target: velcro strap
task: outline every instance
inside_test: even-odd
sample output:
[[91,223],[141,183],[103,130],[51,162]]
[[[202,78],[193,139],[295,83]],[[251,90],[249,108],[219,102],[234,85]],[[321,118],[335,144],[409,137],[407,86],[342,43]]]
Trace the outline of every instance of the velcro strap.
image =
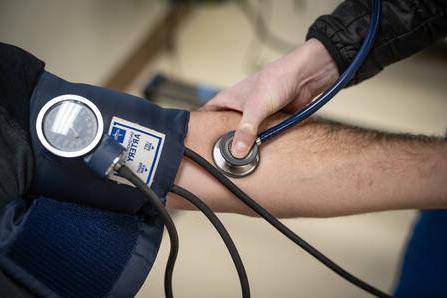
[[[83,297],[107,297],[112,292],[123,292],[122,285],[117,288],[118,280],[126,280],[129,288],[133,291],[138,290],[150,269],[155,258],[161,237],[162,228],[160,224],[152,226],[152,234],[146,234],[144,238],[148,239],[149,247],[149,256],[143,266],[138,268],[138,273],[134,269],[130,271],[135,278],[123,277],[123,273],[129,271],[126,267],[135,252],[142,253],[138,247],[139,239],[144,230],[144,225],[137,217],[89,208],[84,208],[74,204],[61,202],[44,198],[40,198],[35,200],[29,210],[15,229],[8,229],[13,231],[7,242],[1,247],[0,258],[0,265],[4,271],[40,296]],[[131,285],[132,281],[138,285]]]

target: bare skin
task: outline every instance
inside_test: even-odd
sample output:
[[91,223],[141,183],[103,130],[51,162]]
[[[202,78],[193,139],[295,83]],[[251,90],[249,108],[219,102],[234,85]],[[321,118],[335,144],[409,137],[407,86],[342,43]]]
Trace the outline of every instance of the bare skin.
[[[273,141],[262,145],[261,150],[261,162],[255,173],[248,177],[232,180],[259,203],[278,217],[325,217],[397,209],[420,209],[447,208],[447,143],[439,139],[386,134],[343,126],[338,124],[310,120],[296,128],[292,129]],[[251,211],[212,177],[189,160],[184,157],[176,179],[176,184],[186,188],[199,196],[215,211],[254,215]],[[212,145],[221,135],[236,128],[241,118],[240,114],[233,112],[192,112],[186,146],[194,150],[211,162]],[[168,196],[167,206],[171,208],[184,209],[195,209],[182,199],[172,194]],[[284,114],[265,120],[260,128],[270,126],[288,115]]]
[[202,110],[212,111],[233,110],[241,112],[243,115],[236,128],[232,150],[234,156],[241,158],[246,155],[254,142],[259,130],[259,125],[269,116],[282,109],[288,112],[294,112],[299,110],[335,82],[339,75],[337,67],[331,56],[321,42],[316,39],[310,39],[301,46],[286,55],[267,65],[260,71],[237,83],[233,86],[223,90],[205,105]]

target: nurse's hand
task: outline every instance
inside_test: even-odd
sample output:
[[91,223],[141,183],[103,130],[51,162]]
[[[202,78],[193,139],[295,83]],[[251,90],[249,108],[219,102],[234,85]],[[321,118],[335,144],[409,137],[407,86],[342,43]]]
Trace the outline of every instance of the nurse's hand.
[[239,82],[235,85],[222,91],[201,109],[211,111],[231,109],[242,112],[243,116],[239,124],[235,134],[231,153],[238,158],[244,157],[252,146],[257,136],[260,123],[267,117],[284,108],[287,112],[295,112],[303,107],[319,94],[335,82],[339,75],[336,64],[324,46],[317,39],[310,39],[302,46],[268,65],[259,72]]

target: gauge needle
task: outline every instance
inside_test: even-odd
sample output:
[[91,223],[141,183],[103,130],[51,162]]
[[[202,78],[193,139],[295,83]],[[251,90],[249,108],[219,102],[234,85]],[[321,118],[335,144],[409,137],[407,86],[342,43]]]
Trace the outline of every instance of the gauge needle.
[[77,132],[73,127],[70,128],[74,134],[76,139],[78,139],[80,136]]

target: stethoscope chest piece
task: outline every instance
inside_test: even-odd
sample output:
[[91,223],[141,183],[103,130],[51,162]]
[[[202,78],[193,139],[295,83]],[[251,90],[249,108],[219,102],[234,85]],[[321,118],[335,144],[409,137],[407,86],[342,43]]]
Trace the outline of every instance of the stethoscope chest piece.
[[215,144],[213,150],[213,159],[215,164],[222,172],[228,176],[235,178],[243,177],[249,175],[254,172],[258,165],[260,160],[258,144],[254,144],[247,156],[241,159],[235,158],[231,153],[231,147],[234,135],[234,131],[231,131],[219,138]]

